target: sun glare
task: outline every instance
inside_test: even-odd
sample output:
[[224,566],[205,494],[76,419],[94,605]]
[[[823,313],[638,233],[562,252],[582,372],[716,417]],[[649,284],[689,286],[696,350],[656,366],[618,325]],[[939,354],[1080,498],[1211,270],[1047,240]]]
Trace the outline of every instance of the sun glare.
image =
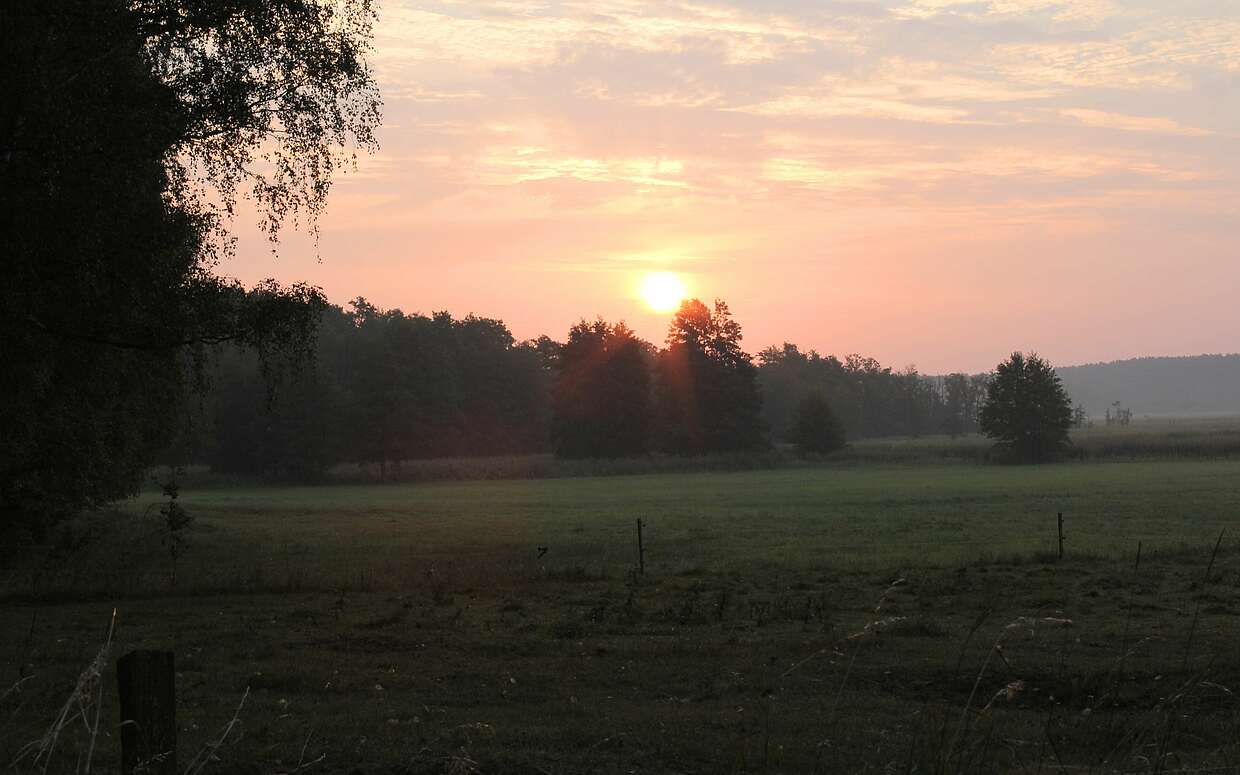
[[671,272],[653,272],[646,274],[642,282],[641,289],[641,296],[652,310],[664,313],[676,310],[685,296],[685,287],[679,276]]

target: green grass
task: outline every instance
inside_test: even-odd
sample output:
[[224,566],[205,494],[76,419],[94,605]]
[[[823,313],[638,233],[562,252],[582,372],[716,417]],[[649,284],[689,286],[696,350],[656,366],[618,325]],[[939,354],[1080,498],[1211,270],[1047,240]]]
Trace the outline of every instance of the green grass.
[[[373,574],[372,584],[401,583],[431,567],[484,568],[488,571],[524,577],[538,564],[581,566],[618,577],[634,564],[636,517],[646,520],[647,565],[655,573],[673,574],[692,569],[721,572],[778,566],[789,570],[823,566],[895,570],[912,565],[944,564],[1051,551],[1055,544],[1055,515],[1063,511],[1072,552],[1116,557],[1132,553],[1140,540],[1148,551],[1208,542],[1240,514],[1240,461],[1045,466],[1036,468],[955,466],[769,470],[749,472],[552,480],[216,490],[185,493],[183,503],[196,517],[199,534],[182,571],[185,585],[227,588],[233,578],[257,575],[275,584],[290,574],[323,588],[355,584],[359,573]],[[139,512],[158,499],[149,495],[129,507]],[[536,546],[549,547],[545,563],[534,563]]]
[[[1240,460],[1009,467],[952,465],[784,469],[729,473],[392,485],[190,490],[181,499],[197,521],[174,588],[151,516],[155,495],[133,500],[106,537],[60,557],[56,574],[39,574],[37,557],[9,581],[0,644],[0,687],[24,674],[36,676],[0,705],[0,756],[36,736],[98,647],[113,607],[119,611],[116,649],[171,648],[177,651],[184,760],[223,726],[248,685],[243,735],[222,748],[220,768],[290,769],[305,750],[323,771],[498,772],[748,772],[1029,771],[1068,763],[1106,772],[1237,763],[1235,691],[1240,684],[1240,490]],[[646,520],[646,575],[635,575],[635,519]],[[1052,563],[1056,512],[1065,513],[1068,558]],[[1025,689],[980,711],[1016,679]],[[115,739],[101,742],[100,763],[115,759]],[[1207,578],[1214,541],[1228,529]],[[1137,542],[1142,543],[1142,567],[1132,569]]]

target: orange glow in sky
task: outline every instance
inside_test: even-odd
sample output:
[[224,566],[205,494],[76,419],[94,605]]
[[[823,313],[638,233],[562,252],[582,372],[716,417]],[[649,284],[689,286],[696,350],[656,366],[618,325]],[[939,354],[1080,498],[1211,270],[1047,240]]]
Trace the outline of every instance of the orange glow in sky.
[[692,3],[579,0],[553,4],[474,0],[432,4],[385,0],[371,59],[386,103],[379,152],[336,180],[317,249],[304,235],[287,234],[277,259],[244,217],[237,222],[238,256],[220,269],[249,283],[267,276],[318,283],[337,304],[361,295],[383,307],[501,317],[519,338],[562,336],[580,318],[622,320],[656,344],[664,340],[670,303],[633,290],[652,272],[690,279],[689,294],[727,300],[751,352],[786,341],[834,354],[863,353],[899,369],[911,363],[928,372],[987,369],[1014,349],[1036,350],[1061,365],[1142,355],[1240,350],[1240,62],[1240,4],[1207,1],[1085,0],[711,0]]
[[678,309],[682,300],[686,298],[686,289],[679,276],[671,272],[649,272],[643,278],[641,284],[640,295],[652,311],[663,313],[669,313]]

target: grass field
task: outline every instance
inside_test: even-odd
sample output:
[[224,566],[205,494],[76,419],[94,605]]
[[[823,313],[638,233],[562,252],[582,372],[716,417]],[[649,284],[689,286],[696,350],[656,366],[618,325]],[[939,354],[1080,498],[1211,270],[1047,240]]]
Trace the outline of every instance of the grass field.
[[[189,551],[176,565],[176,586],[152,516],[160,500],[151,494],[125,505],[124,527],[91,541],[89,523],[65,539],[55,574],[41,573],[35,560],[7,581],[0,645],[0,687],[32,675],[0,704],[0,764],[44,730],[99,647],[114,607],[119,612],[114,650],[174,648],[178,660],[183,760],[220,733],[249,687],[239,726],[219,750],[218,771],[288,771],[315,759],[316,772],[830,772],[1153,771],[1240,766],[1240,712],[1232,693],[1240,682],[1240,460],[1071,464],[1031,468],[962,465],[866,466],[547,480],[185,491],[181,500],[196,518]],[[635,519],[645,520],[646,573],[636,574]],[[1068,557],[1055,562],[1055,519],[1065,514]],[[117,758],[114,728],[96,756],[105,768]],[[60,762],[71,766],[80,731],[68,730]]]

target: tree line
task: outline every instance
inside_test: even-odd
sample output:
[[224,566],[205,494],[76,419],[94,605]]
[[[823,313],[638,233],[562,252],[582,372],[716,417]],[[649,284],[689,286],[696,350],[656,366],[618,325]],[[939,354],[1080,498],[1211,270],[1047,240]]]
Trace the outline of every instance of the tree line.
[[921,375],[912,367],[897,371],[871,358],[851,354],[842,360],[832,355],[823,356],[814,351],[803,352],[794,344],[785,343],[780,347],[768,347],[758,354],[760,381],[764,399],[764,416],[776,440],[788,440],[794,427],[799,400],[808,393],[818,391],[827,397],[849,438],[870,438],[900,436],[918,436],[943,433],[954,436],[978,432],[980,408],[985,396],[988,376],[956,373],[941,377]]
[[788,343],[751,355],[742,348],[743,332],[725,302],[686,301],[672,319],[661,347],[640,338],[623,322],[581,320],[562,337],[517,341],[502,321],[474,316],[457,319],[442,311],[428,316],[380,309],[360,297],[344,308],[328,304],[321,309],[311,360],[273,372],[270,362],[242,346],[221,346],[202,396],[190,404],[170,461],[209,463],[214,470],[289,480],[312,480],[339,462],[374,464],[382,478],[404,459],[550,453],[569,458],[613,458],[659,453],[691,455],[753,451],[786,444],[811,452],[828,452],[855,438],[977,433],[987,382],[986,375],[925,376],[911,368],[895,371],[870,358],[823,356]]
[[379,309],[359,297],[346,309],[327,305],[321,313],[311,359],[273,372],[269,364],[252,352],[238,347],[225,347],[208,378],[207,391],[190,406],[182,426],[187,432],[177,456],[208,463],[215,470],[290,480],[310,480],[339,461],[377,464],[385,475],[389,466],[416,458],[518,453],[546,447],[546,360],[534,345],[517,343],[502,322],[473,316],[455,320],[445,312],[427,316]]

